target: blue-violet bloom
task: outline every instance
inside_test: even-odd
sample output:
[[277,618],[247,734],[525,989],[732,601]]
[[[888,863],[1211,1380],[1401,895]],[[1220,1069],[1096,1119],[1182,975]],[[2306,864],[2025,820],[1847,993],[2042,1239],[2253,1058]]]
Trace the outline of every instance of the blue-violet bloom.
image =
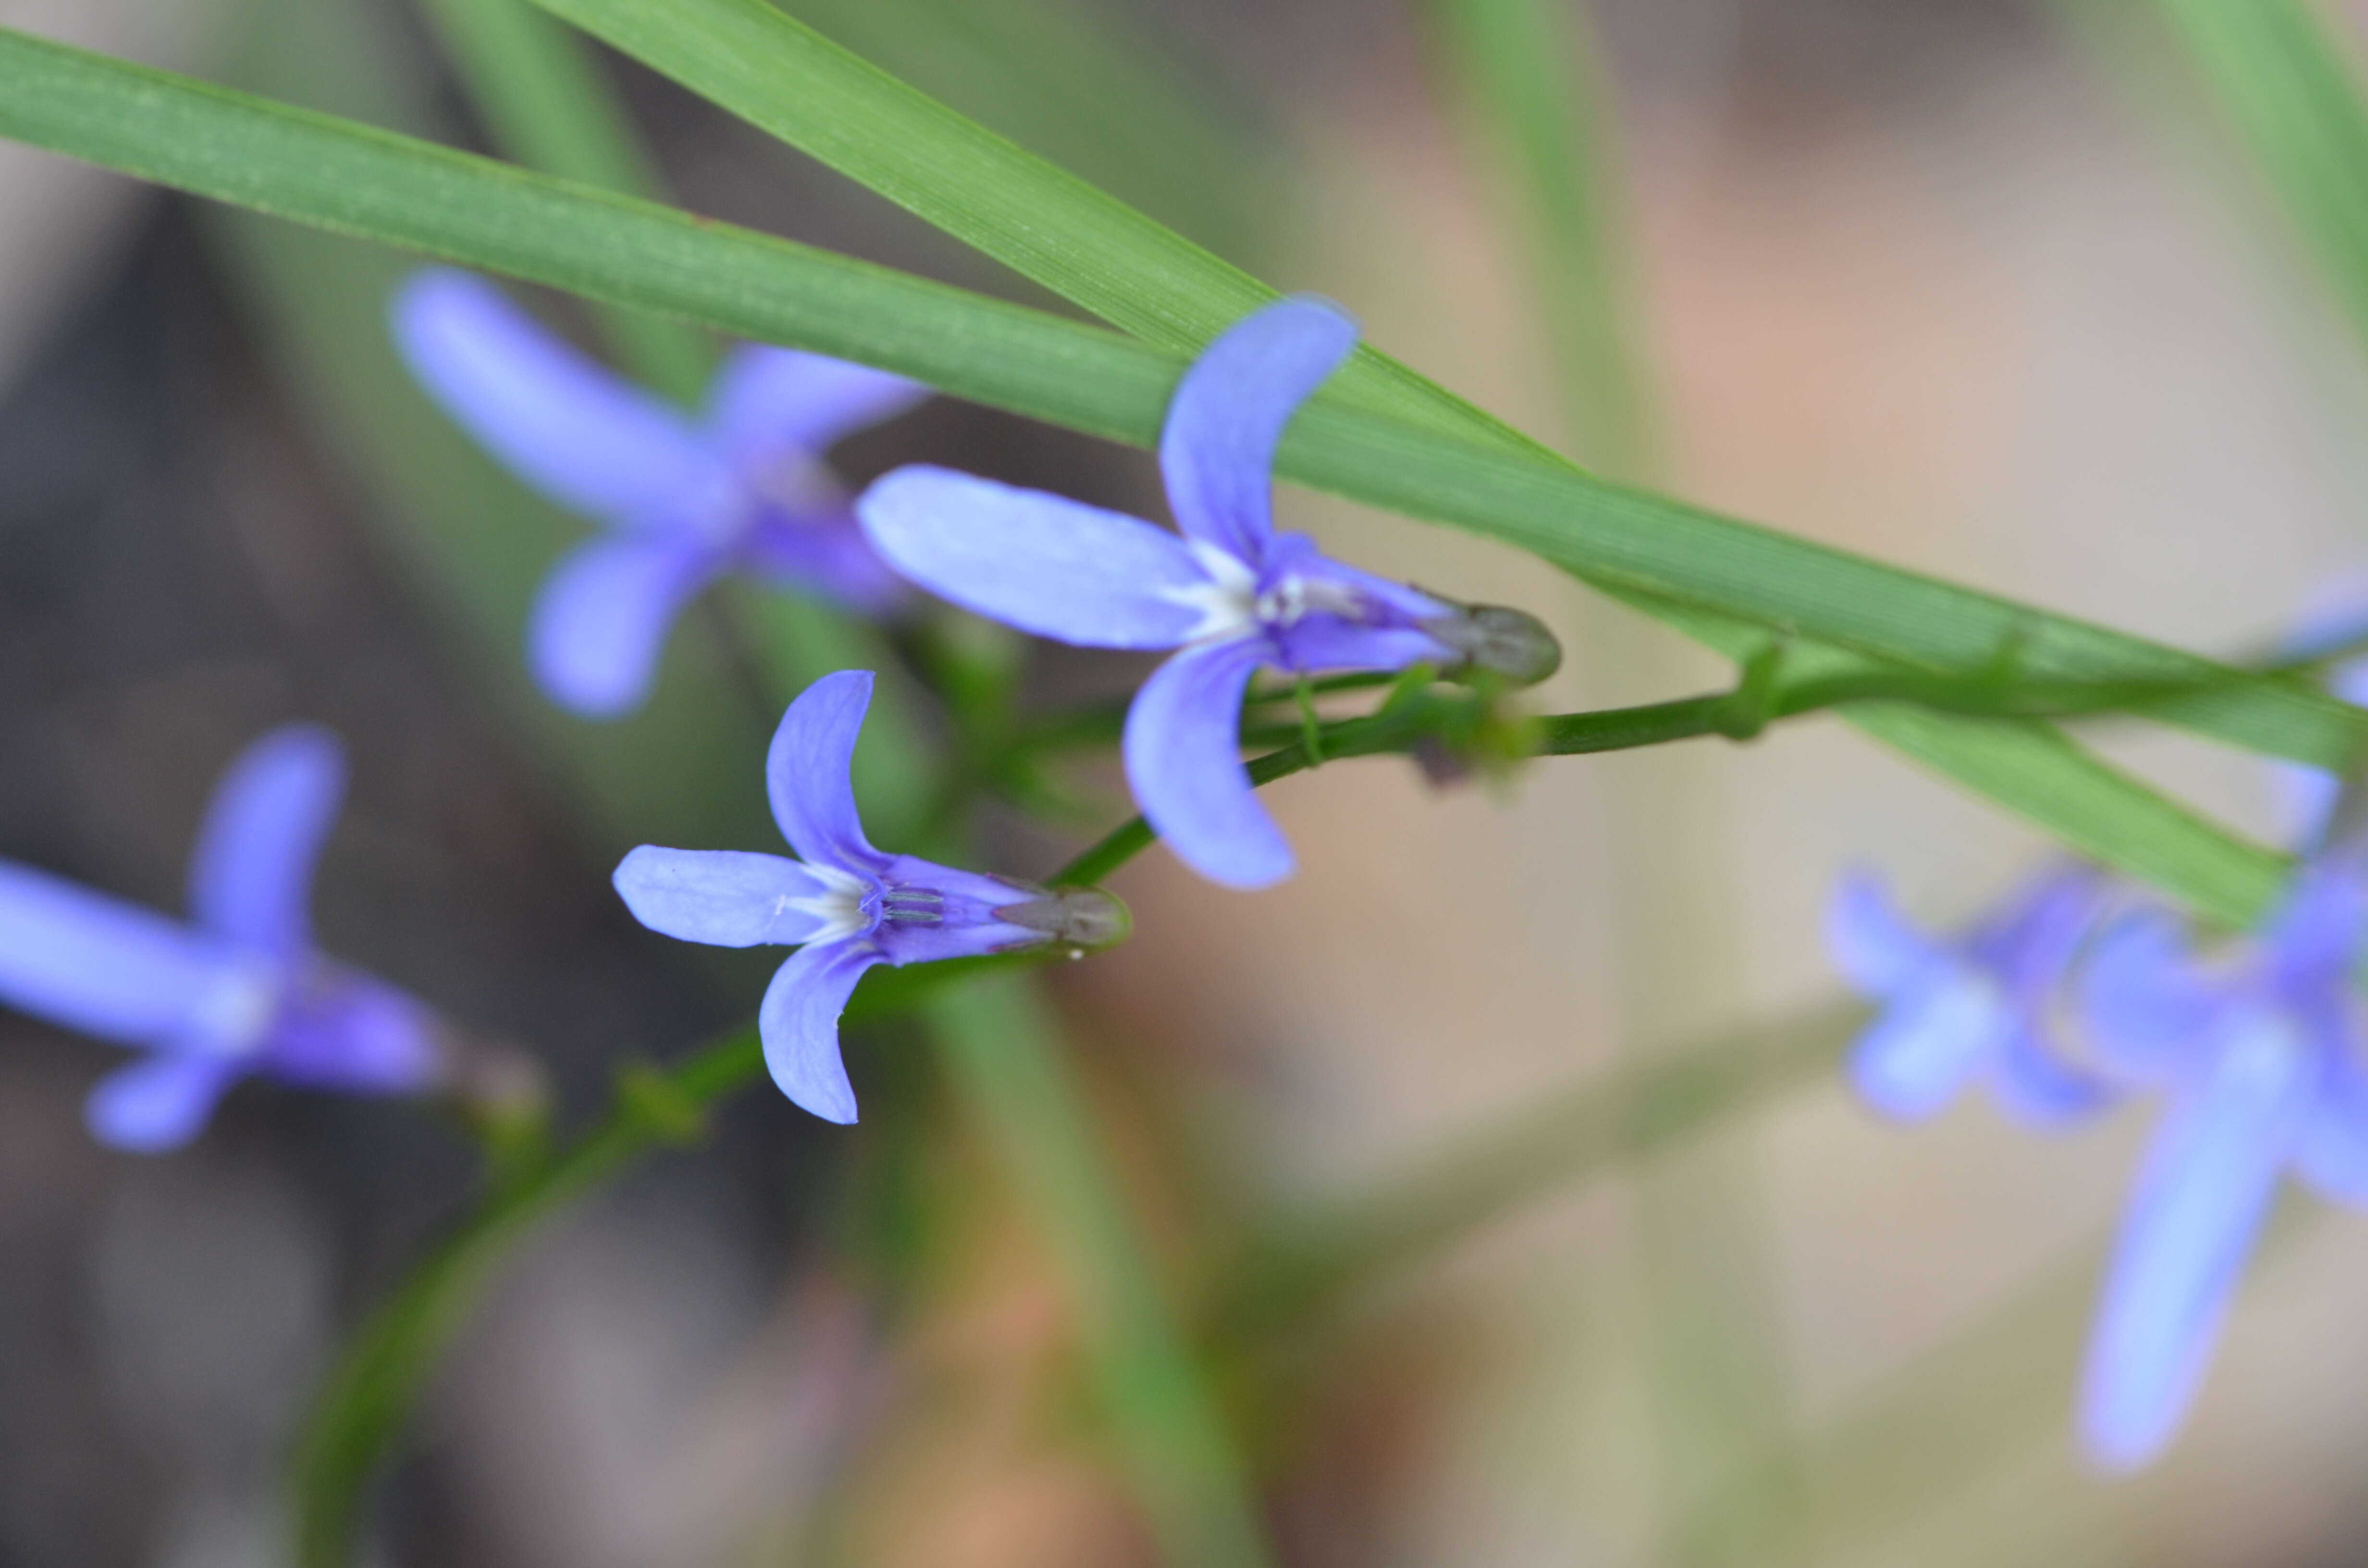
[[1882,1012],[1853,1047],[1850,1072],[1860,1095],[1878,1111],[1899,1119],[1920,1119],[1939,1112],[1969,1080],[1984,1077],[2005,1108],[2029,1125],[2059,1126],[2100,1109],[2111,1098],[2107,1083],[2071,1060],[2051,1016],[2068,967],[2101,909],[2105,882],[2092,869],[2070,865],[2048,868],[1963,936],[1946,941],[1930,937],[1905,920],[1873,877],[1852,872],[1839,883],[1827,914],[1827,944],[1839,970],[1854,987],[1882,1004]]
[[762,853],[636,847],[613,875],[615,886],[635,917],[651,929],[679,939],[721,946],[797,945],[772,980],[759,1007],[759,1027],[767,1064],[777,1085],[794,1103],[834,1123],[854,1122],[857,1105],[841,1060],[837,1024],[858,981],[867,969],[992,953],[1057,940],[1076,950],[1105,945],[1124,934],[1124,913],[1113,898],[1087,890],[1047,890],[879,850],[868,843],[853,799],[849,767],[874,681],[871,671],[842,671],[819,679],[790,705],[769,747],[766,779],[774,817],[799,859]]
[[2083,1013],[2092,1049],[2119,1073],[2162,1086],[2169,1102],[2147,1152],[2116,1243],[2083,1377],[2082,1427],[2088,1450],[2107,1468],[2134,1469],[2156,1456],[2174,1434],[2200,1384],[2222,1324],[2284,1170],[2328,1199],[2368,1209],[2368,1079],[2362,1078],[2361,1001],[2353,979],[2362,937],[2368,933],[2368,884],[2356,854],[2307,864],[2264,929],[2226,954],[2200,958],[2168,915],[2132,919],[2101,939],[2084,973]]
[[[2279,644],[2280,657],[2295,660],[2326,658],[2368,637],[2368,580],[2356,571],[2341,576],[2319,595]],[[2287,842],[2305,846],[2315,844],[2329,829],[2343,783],[2334,772],[2297,763],[2281,762],[2271,764]],[[2368,707],[2368,656],[2356,655],[2338,660],[2323,671],[2320,683],[2331,695],[2355,706]]]
[[102,1079],[85,1105],[94,1135],[119,1149],[159,1153],[186,1143],[203,1125],[220,1096],[239,1076],[255,1073],[293,1084],[370,1093],[409,1094],[438,1086],[447,1073],[446,1038],[431,1012],[404,993],[320,953],[313,945],[307,909],[312,872],[344,792],[344,756],[336,737],[318,728],[290,725],[265,735],[236,761],[214,793],[190,869],[188,926],[19,864],[0,861],[0,1001],[51,1021],[142,1051],[142,1058]]
[[1209,880],[1247,890],[1273,884],[1292,871],[1291,848],[1257,799],[1239,760],[1238,722],[1247,684],[1262,665],[1294,671],[1404,668],[1421,662],[1457,663],[1463,654],[1441,632],[1460,620],[1457,606],[1326,559],[1306,535],[1276,532],[1270,512],[1272,457],[1289,418],[1355,347],[1357,324],[1330,302],[1296,296],[1260,309],[1216,338],[1180,381],[1166,417],[1158,458],[1181,537],[1139,518],[931,466],[905,467],[882,477],[857,502],[870,540],[895,570],[949,601],[1053,641],[1108,648],[1181,650],[1154,673],[1133,702],[1122,739],[1126,776],[1145,818],[1181,859]]
[[544,584],[530,620],[528,654],[535,676],[552,699],[586,718],[614,718],[637,707],[648,692],[670,624],[686,603],[709,584],[733,571],[820,594],[870,615],[893,610],[905,592],[866,543],[844,494],[821,458],[841,437],[893,416],[928,395],[928,389],[888,373],[814,355],[766,347],[740,347],[722,365],[699,419],[601,368],[546,329],[488,281],[453,269],[429,268],[412,276],[393,303],[393,337],[416,376],[445,409],[518,476],[561,506],[599,521],[607,531],[566,555]]

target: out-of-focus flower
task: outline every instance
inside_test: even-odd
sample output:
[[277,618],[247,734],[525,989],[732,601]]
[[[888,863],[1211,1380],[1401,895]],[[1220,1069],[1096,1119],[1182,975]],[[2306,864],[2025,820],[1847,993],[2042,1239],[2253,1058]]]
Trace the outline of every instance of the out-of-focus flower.
[[830,1121],[855,1121],[856,1102],[841,1060],[837,1024],[860,977],[869,968],[988,954],[1056,940],[1077,949],[1106,945],[1125,934],[1125,913],[1113,898],[1086,890],[1047,890],[875,849],[865,837],[852,793],[848,767],[872,690],[871,672],[842,671],[818,680],[790,705],[770,745],[766,777],[773,815],[799,859],[761,853],[637,847],[617,868],[613,883],[636,918],[654,931],[681,939],[720,946],[798,945],[772,980],[759,1007],[759,1028],[767,1062],[775,1082],[794,1103]]
[[2362,1076],[2361,1002],[2352,982],[2362,937],[2368,933],[2368,886],[2356,853],[2307,865],[2267,927],[2229,952],[2202,959],[2169,916],[2137,918],[2104,937],[2088,964],[2082,990],[2087,1035],[2100,1061],[2119,1074],[2163,1087],[2169,1104],[2147,1153],[2116,1244],[2085,1372],[2081,1421],[2088,1448],[2100,1463],[2120,1470],[2145,1464],[2169,1440],[2193,1397],[2283,1172],[2290,1169],[2326,1198],[2368,1208],[2368,1079]]
[[393,337],[415,374],[451,415],[517,475],[554,501],[603,524],[607,532],[569,553],[545,583],[529,625],[529,665],[552,699],[586,718],[613,718],[636,707],[647,694],[668,629],[684,604],[709,584],[733,571],[825,595],[869,614],[893,609],[905,589],[870,549],[822,455],[836,440],[896,415],[928,394],[927,388],[876,369],[785,349],[743,346],[726,359],[711,388],[706,414],[698,420],[586,358],[482,278],[448,268],[416,273],[393,301]]
[[1962,937],[1938,941],[1907,924],[1873,878],[1855,872],[1842,879],[1828,906],[1826,935],[1836,965],[1853,986],[1882,1004],[1882,1013],[1855,1045],[1850,1068],[1858,1091],[1876,1110],[1914,1120],[1937,1113],[1970,1079],[1984,1077],[2008,1110],[2032,1126],[2060,1125],[2093,1112],[2108,1101],[2109,1088],[2096,1075],[2073,1063],[2050,1018],[2053,1003],[2079,945],[2098,916],[2105,892],[2102,877],[2086,867],[2066,866],[2048,869]]
[[21,865],[0,861],[0,1001],[54,1022],[143,1051],[143,1058],[105,1077],[89,1096],[85,1118],[97,1137],[120,1149],[155,1153],[185,1144],[203,1125],[220,1096],[241,1074],[259,1074],[290,1083],[369,1093],[415,1094],[438,1085],[448,1071],[444,1037],[431,1012],[407,994],[313,948],[307,908],[313,868],[342,799],[345,763],[336,738],[317,727],[288,726],[262,737],[235,762],[215,792],[192,863],[189,895],[194,923],[188,926]]
[[[2327,659],[2368,639],[2368,577],[2354,569],[2317,596],[2279,645],[2280,655],[2287,660]],[[2343,781],[2330,771],[2294,762],[2272,764],[2283,829],[2289,843],[2308,846],[2328,829]],[[2322,684],[2333,696],[2357,706],[2368,706],[2368,655],[2357,654],[2336,660],[2323,671]]]
[[1269,886],[1292,871],[1291,848],[1255,796],[1239,760],[1238,726],[1245,688],[1262,665],[1294,671],[1404,668],[1421,662],[1461,663],[1467,640],[1447,634],[1467,619],[1460,607],[1329,560],[1304,535],[1276,532],[1270,512],[1272,457],[1287,421],[1356,346],[1356,324],[1328,301],[1299,296],[1265,307],[1218,336],[1182,379],[1167,413],[1160,449],[1161,469],[1181,538],[1142,519],[941,469],[908,466],[882,477],[860,498],[857,508],[873,545],[898,572],[950,601],[1038,635],[1084,646],[1181,650],[1148,679],[1131,708],[1122,741],[1127,777],[1144,816],[1180,858],[1208,879],[1242,889]]

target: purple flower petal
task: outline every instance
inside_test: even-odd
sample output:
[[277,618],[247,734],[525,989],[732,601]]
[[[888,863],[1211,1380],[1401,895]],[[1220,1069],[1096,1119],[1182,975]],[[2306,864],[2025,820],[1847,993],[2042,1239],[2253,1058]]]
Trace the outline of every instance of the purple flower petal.
[[227,771],[216,790],[191,862],[189,896],[193,916],[203,927],[280,957],[290,958],[310,946],[309,892],[318,854],[338,812],[347,780],[343,749],[335,734],[315,725],[288,725],[273,731],[249,746]]
[[279,1080],[315,1086],[382,1094],[421,1093],[444,1077],[446,1061],[441,1031],[435,1015],[415,997],[372,976],[328,960],[315,960],[290,988],[266,1043],[260,1066]]
[[239,1073],[238,1065],[220,1059],[167,1054],[144,1058],[114,1071],[97,1084],[85,1102],[85,1118],[91,1133],[101,1142],[124,1152],[145,1153],[165,1153],[187,1144],[203,1127],[218,1100]]
[[154,913],[13,863],[0,862],[0,1001],[58,1024],[123,1044],[165,1046],[204,1032],[208,1019],[224,1012],[223,1000],[238,989],[236,966],[221,944]]
[[2321,1053],[2325,1075],[2317,1099],[2298,1136],[2293,1154],[2294,1173],[2325,1199],[2356,1209],[2368,1209],[2368,1079],[2356,1058],[2359,1043],[2349,1028],[2340,1028],[2322,1040]]
[[1356,347],[1357,324],[1335,304],[1310,296],[1294,296],[1268,305],[1229,328],[1212,342],[1180,380],[1167,414],[1160,448],[1161,467],[1172,510],[1182,531],[1251,562],[1260,562],[1272,531],[1271,501],[1273,455],[1289,419]]
[[1294,863],[1288,844],[1254,793],[1239,757],[1237,740],[1242,696],[1249,677],[1268,657],[1262,638],[1190,647],[1161,665],[1142,687],[1130,709],[1122,740],[1125,768],[1137,804],[1173,853],[1198,873],[1223,885],[1246,890],[1267,887],[1291,875]]
[[882,370],[818,355],[775,347],[749,346],[737,348],[726,358],[711,390],[710,426],[725,449],[745,463],[757,463],[788,451],[816,460],[833,444],[856,431],[890,419],[931,395],[931,388]]
[[2027,1126],[2046,1131],[2067,1127],[2100,1111],[2112,1099],[2108,1088],[2098,1080],[2066,1064],[2052,1042],[2027,1020],[2011,1019],[2003,1027],[1995,1059],[1994,1089],[2007,1111]]
[[837,1024],[862,971],[883,960],[881,953],[864,943],[829,942],[803,947],[782,965],[768,987],[759,1009],[759,1028],[767,1064],[775,1082],[792,1102],[828,1121],[848,1125],[857,1119],[857,1104],[841,1059]]
[[1311,536],[1298,532],[1278,533],[1268,545],[1263,563],[1262,583],[1269,585],[1285,574],[1297,576],[1308,588],[1334,600],[1349,599],[1362,607],[1359,618],[1371,624],[1414,626],[1429,619],[1456,613],[1456,607],[1409,585],[1361,570],[1325,555]]
[[1945,971],[1899,993],[1854,1046],[1850,1071],[1858,1093],[1881,1113],[1905,1121],[1928,1118],[1942,1108],[1999,1040],[2009,1021],[1997,985],[1971,971]]
[[394,299],[392,319],[395,342],[417,379],[454,418],[517,475],[564,506],[602,518],[650,524],[710,503],[732,477],[686,416],[595,364],[546,329],[498,289],[476,276],[447,268],[428,268],[413,275]]
[[1944,952],[1901,915],[1878,880],[1863,871],[1851,870],[1839,880],[1826,908],[1825,937],[1828,953],[1844,980],[1861,994],[1876,997],[1888,996],[1921,982],[1948,961]]
[[1142,519],[938,468],[917,465],[896,470],[872,484],[856,503],[867,536],[889,564],[919,586],[956,605],[1037,635],[1085,646],[1163,650],[1195,636],[1205,617],[1190,597],[1207,592],[1212,580],[1183,540]]
[[2273,1030],[2255,1038],[2231,1040],[2211,1078],[2174,1108],[2151,1149],[2118,1240],[2085,1371],[2081,1422],[2088,1449],[2100,1464],[2113,1470],[2133,1470],[2152,1459],[2170,1438],[2197,1390],[2225,1315],[2275,1189],[2279,1168],[2307,1108],[2312,1077],[2293,1040]]
[[782,857],[751,852],[681,850],[643,845],[628,854],[614,872],[613,884],[636,919],[649,929],[682,940],[735,948],[768,944],[794,945],[811,940],[833,923],[806,905],[829,895],[830,886],[804,865]]
[[667,633],[685,603],[711,581],[719,568],[713,557],[696,546],[669,539],[611,537],[593,540],[567,554],[545,581],[533,609],[529,631],[529,664],[539,684],[552,699],[581,717],[610,720],[642,703],[654,681]]
[[770,744],[767,764],[768,792],[774,816],[786,839],[803,860],[872,874],[887,861],[866,839],[851,789],[851,760],[873,689],[873,673],[851,669],[828,675],[815,681],[789,706]]
[[2356,862],[2343,858],[2306,864],[2294,877],[2286,897],[2261,934],[2261,943],[2280,979],[2288,983],[2307,983],[2349,969],[2360,947],[2364,928],[2368,928],[2368,883]]
[[865,615],[880,619],[898,611],[914,598],[911,587],[877,554],[850,509],[793,515],[768,508],[761,512],[744,542],[742,561],[748,572],[789,588],[819,594]]
[[1045,932],[999,921],[995,911],[1030,900],[1036,892],[987,875],[901,855],[891,858],[882,874],[892,889],[929,895],[919,906],[934,917],[921,920],[887,919],[869,937],[896,965],[982,955],[1046,941]]
[[1314,614],[1271,632],[1269,640],[1279,665],[1292,671],[1304,673],[1330,670],[1398,670],[1427,661],[1445,665],[1458,662],[1454,652],[1422,631],[1408,628],[1377,628],[1356,624],[1330,615]]
[[2176,925],[2164,917],[2144,917],[2126,921],[2100,938],[2088,957],[2079,985],[2079,1009],[2087,1040],[2100,1062],[2120,1074],[2157,1082],[2175,1078],[2192,1068],[2206,1034],[2220,1011],[2220,1000],[2210,982],[2198,969]]

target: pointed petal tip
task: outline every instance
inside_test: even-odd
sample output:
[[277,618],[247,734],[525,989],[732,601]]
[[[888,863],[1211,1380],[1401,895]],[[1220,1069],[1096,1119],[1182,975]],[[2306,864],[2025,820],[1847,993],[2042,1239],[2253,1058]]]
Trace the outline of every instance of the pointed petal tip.
[[779,828],[801,859],[842,869],[870,869],[883,859],[865,836],[851,786],[851,762],[873,692],[875,676],[869,670],[841,670],[817,678],[788,706],[767,752],[768,799]]
[[217,1061],[160,1054],[137,1060],[108,1074],[92,1089],[85,1103],[85,1124],[97,1142],[124,1153],[155,1154],[169,1153],[189,1144],[204,1128],[231,1075]]
[[861,973],[883,960],[876,950],[842,942],[822,942],[801,948],[777,971],[759,1007],[759,1030],[767,1067],[776,1085],[790,1100],[825,1120],[845,1126],[857,1120],[856,1098],[844,1066],[838,1036],[838,1020]]

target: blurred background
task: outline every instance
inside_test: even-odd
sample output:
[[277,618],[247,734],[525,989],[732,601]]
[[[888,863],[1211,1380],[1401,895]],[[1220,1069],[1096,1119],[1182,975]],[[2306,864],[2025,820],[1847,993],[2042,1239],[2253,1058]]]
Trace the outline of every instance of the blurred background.
[[[1435,789],[1395,761],[1324,768],[1271,792],[1303,870],[1274,893],[1226,894],[1153,852],[1121,874],[1135,940],[1058,976],[1054,994],[1143,1229],[1209,1355],[1289,1564],[2340,1563],[2368,1550],[2368,1372],[2349,1351],[2368,1300],[2358,1219],[2313,1218],[2256,1275],[2186,1437],[2144,1476],[2100,1480],[2073,1452],[2068,1418],[2089,1294],[2146,1114],[2039,1141],[1970,1101],[1913,1133],[1862,1113],[1828,1066],[1855,1021],[1817,946],[1817,912],[1839,867],[1881,867],[1934,923],[1975,912],[2040,852],[2032,835],[1827,720],[1762,739],[1541,765],[1506,788]],[[1565,450],[1709,506],[2195,647],[2247,649],[2366,562],[2359,340],[2277,209],[2160,37],[2070,0],[1597,0],[1565,18],[1594,141],[1634,418],[1592,417],[1558,370],[1543,268],[1440,11],[1406,0],[784,0],[820,29],[1279,284],[1340,298],[1383,347]],[[632,842],[769,847],[755,760],[780,706],[725,605],[686,624],[649,712],[613,728],[563,718],[526,686],[517,642],[535,582],[577,531],[474,453],[406,383],[380,324],[403,259],[190,203],[6,146],[0,199],[0,853],[165,907],[220,767],[272,722],[319,719],[353,746],[354,785],[316,895],[325,946],[541,1054],[580,1119],[626,1057],[669,1058],[747,1012],[765,969],[690,953],[632,925],[606,877]],[[1075,1324],[1030,1220],[908,1034],[849,1036],[863,1125],[832,1129],[763,1089],[542,1233],[505,1271],[438,1377],[381,1504],[377,1561],[442,1568],[1132,1564],[1154,1558],[1078,1378]],[[0,1018],[0,1564],[218,1568],[279,1560],[280,1466],[311,1386],[357,1318],[470,1195],[465,1141],[416,1108],[246,1085],[189,1151],[145,1161],[93,1147],[78,1106],[115,1052],[12,1015]],[[470,145],[489,144],[425,17],[400,0],[0,0],[1,22]],[[627,62],[602,57],[686,206],[814,244],[1036,301],[994,266]],[[1543,615],[1570,650],[1553,707],[1650,700],[1720,684],[1723,665],[1530,560],[1478,541],[1291,493],[1282,514],[1366,567]],[[942,401],[843,448],[851,480],[921,457],[1158,516],[1147,458]],[[1615,1074],[1713,1047],[1779,1064],[1745,1108],[1577,1169]],[[2278,831],[2265,768],[2198,744],[2105,735],[2112,755],[2264,836]],[[1266,1290],[1375,1213],[1412,1227],[1333,1290]],[[1027,682],[1042,700],[1128,689],[1140,666],[1038,649]],[[996,869],[1042,876],[1082,837],[998,818],[986,825]],[[2349,48],[2368,15],[2324,10]],[[1085,782],[1114,821],[1118,780]]]

